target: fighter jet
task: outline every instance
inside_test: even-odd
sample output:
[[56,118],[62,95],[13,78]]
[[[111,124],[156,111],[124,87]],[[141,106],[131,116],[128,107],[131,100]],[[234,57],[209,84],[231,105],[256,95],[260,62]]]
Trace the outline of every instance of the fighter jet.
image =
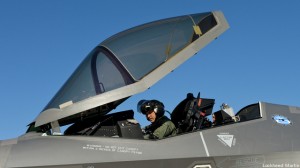
[[[130,97],[146,90],[187,60],[208,44],[218,37],[230,27],[221,11],[213,11],[170,18],[151,22],[120,32],[103,41],[91,51],[53,98],[29,125],[26,133],[14,139],[0,141],[0,168],[32,167],[67,168],[114,168],[118,167],[127,168],[171,168],[223,168],[232,167],[236,168],[251,167],[300,167],[300,136],[297,132],[299,127],[300,108],[296,107],[260,102],[248,105],[234,114],[228,105],[224,104],[221,109],[213,112],[214,99],[201,97],[201,94],[193,93],[187,93],[186,98],[177,104],[171,114],[171,119],[178,129],[177,135],[161,139],[149,140],[143,139],[143,133],[140,123],[134,119],[136,105],[132,105],[132,109],[110,113],[119,105],[124,102]],[[214,117],[212,122],[207,119],[212,113]],[[62,126],[69,126],[62,132]]]

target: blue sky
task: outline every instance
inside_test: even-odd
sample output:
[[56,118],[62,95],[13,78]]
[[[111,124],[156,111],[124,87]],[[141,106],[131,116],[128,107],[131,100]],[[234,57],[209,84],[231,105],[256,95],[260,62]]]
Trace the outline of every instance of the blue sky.
[[[299,9],[300,1],[296,0],[285,1],[281,0],[253,0],[249,1],[231,0],[198,0],[146,1],[135,0],[123,1],[112,0],[106,1],[92,0],[86,1],[80,0],[55,0],[51,1],[29,0],[25,1],[17,0],[0,0],[0,75],[1,79],[0,88],[0,140],[12,138],[22,135],[27,130],[26,125],[33,121],[88,53],[98,44],[112,35],[134,26],[156,20],[176,16],[218,10],[222,10],[230,25],[230,29],[173,72],[164,78],[148,90],[129,99],[115,110],[131,109],[136,110],[136,103],[141,99],[157,99],[163,101],[167,110],[171,111],[190,91],[196,94],[200,91],[202,97],[213,98],[217,100],[213,110],[218,111],[220,105],[224,102],[232,106],[236,112],[244,106],[261,101],[300,107],[299,70],[300,58],[300,30]],[[136,119],[143,125],[149,124],[141,114],[135,114]]]

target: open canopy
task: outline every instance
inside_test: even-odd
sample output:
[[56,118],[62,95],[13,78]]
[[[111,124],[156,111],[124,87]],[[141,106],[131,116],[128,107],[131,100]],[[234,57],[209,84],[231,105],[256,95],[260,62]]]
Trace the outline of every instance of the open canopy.
[[85,59],[57,93],[38,116],[35,120],[35,127],[55,122],[63,125],[77,120],[84,115],[91,115],[96,113],[92,110],[97,108],[97,115],[104,115],[113,109],[129,97],[140,92],[144,91],[177,67],[226,30],[228,25],[221,11],[204,13],[188,15],[161,20],[138,26],[119,33],[109,38],[98,45]]

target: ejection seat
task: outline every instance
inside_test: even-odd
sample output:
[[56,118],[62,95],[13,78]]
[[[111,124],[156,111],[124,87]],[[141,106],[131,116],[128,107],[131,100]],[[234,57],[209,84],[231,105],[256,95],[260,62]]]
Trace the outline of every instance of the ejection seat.
[[206,116],[211,115],[213,107],[215,100],[213,99],[200,98],[200,92],[197,97],[197,98],[194,97],[192,93],[188,93],[186,98],[179,103],[175,108],[171,114],[171,119],[175,126],[176,126],[178,134],[192,131],[202,129],[207,127],[211,127],[211,123],[207,118]]

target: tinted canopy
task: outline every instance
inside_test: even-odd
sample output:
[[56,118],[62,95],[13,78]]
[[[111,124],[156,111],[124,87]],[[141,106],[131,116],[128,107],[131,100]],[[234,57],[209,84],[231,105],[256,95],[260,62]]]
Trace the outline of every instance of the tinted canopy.
[[93,109],[98,107],[97,114],[104,115],[110,111],[129,97],[145,90],[155,83],[197,52],[203,47],[222,33],[229,27],[221,12],[210,12],[183,16],[161,20],[153,22],[132,28],[117,34],[100,43],[85,59],[38,116],[35,121],[35,127],[58,121],[61,125],[76,120],[83,115],[89,115],[94,114]]

